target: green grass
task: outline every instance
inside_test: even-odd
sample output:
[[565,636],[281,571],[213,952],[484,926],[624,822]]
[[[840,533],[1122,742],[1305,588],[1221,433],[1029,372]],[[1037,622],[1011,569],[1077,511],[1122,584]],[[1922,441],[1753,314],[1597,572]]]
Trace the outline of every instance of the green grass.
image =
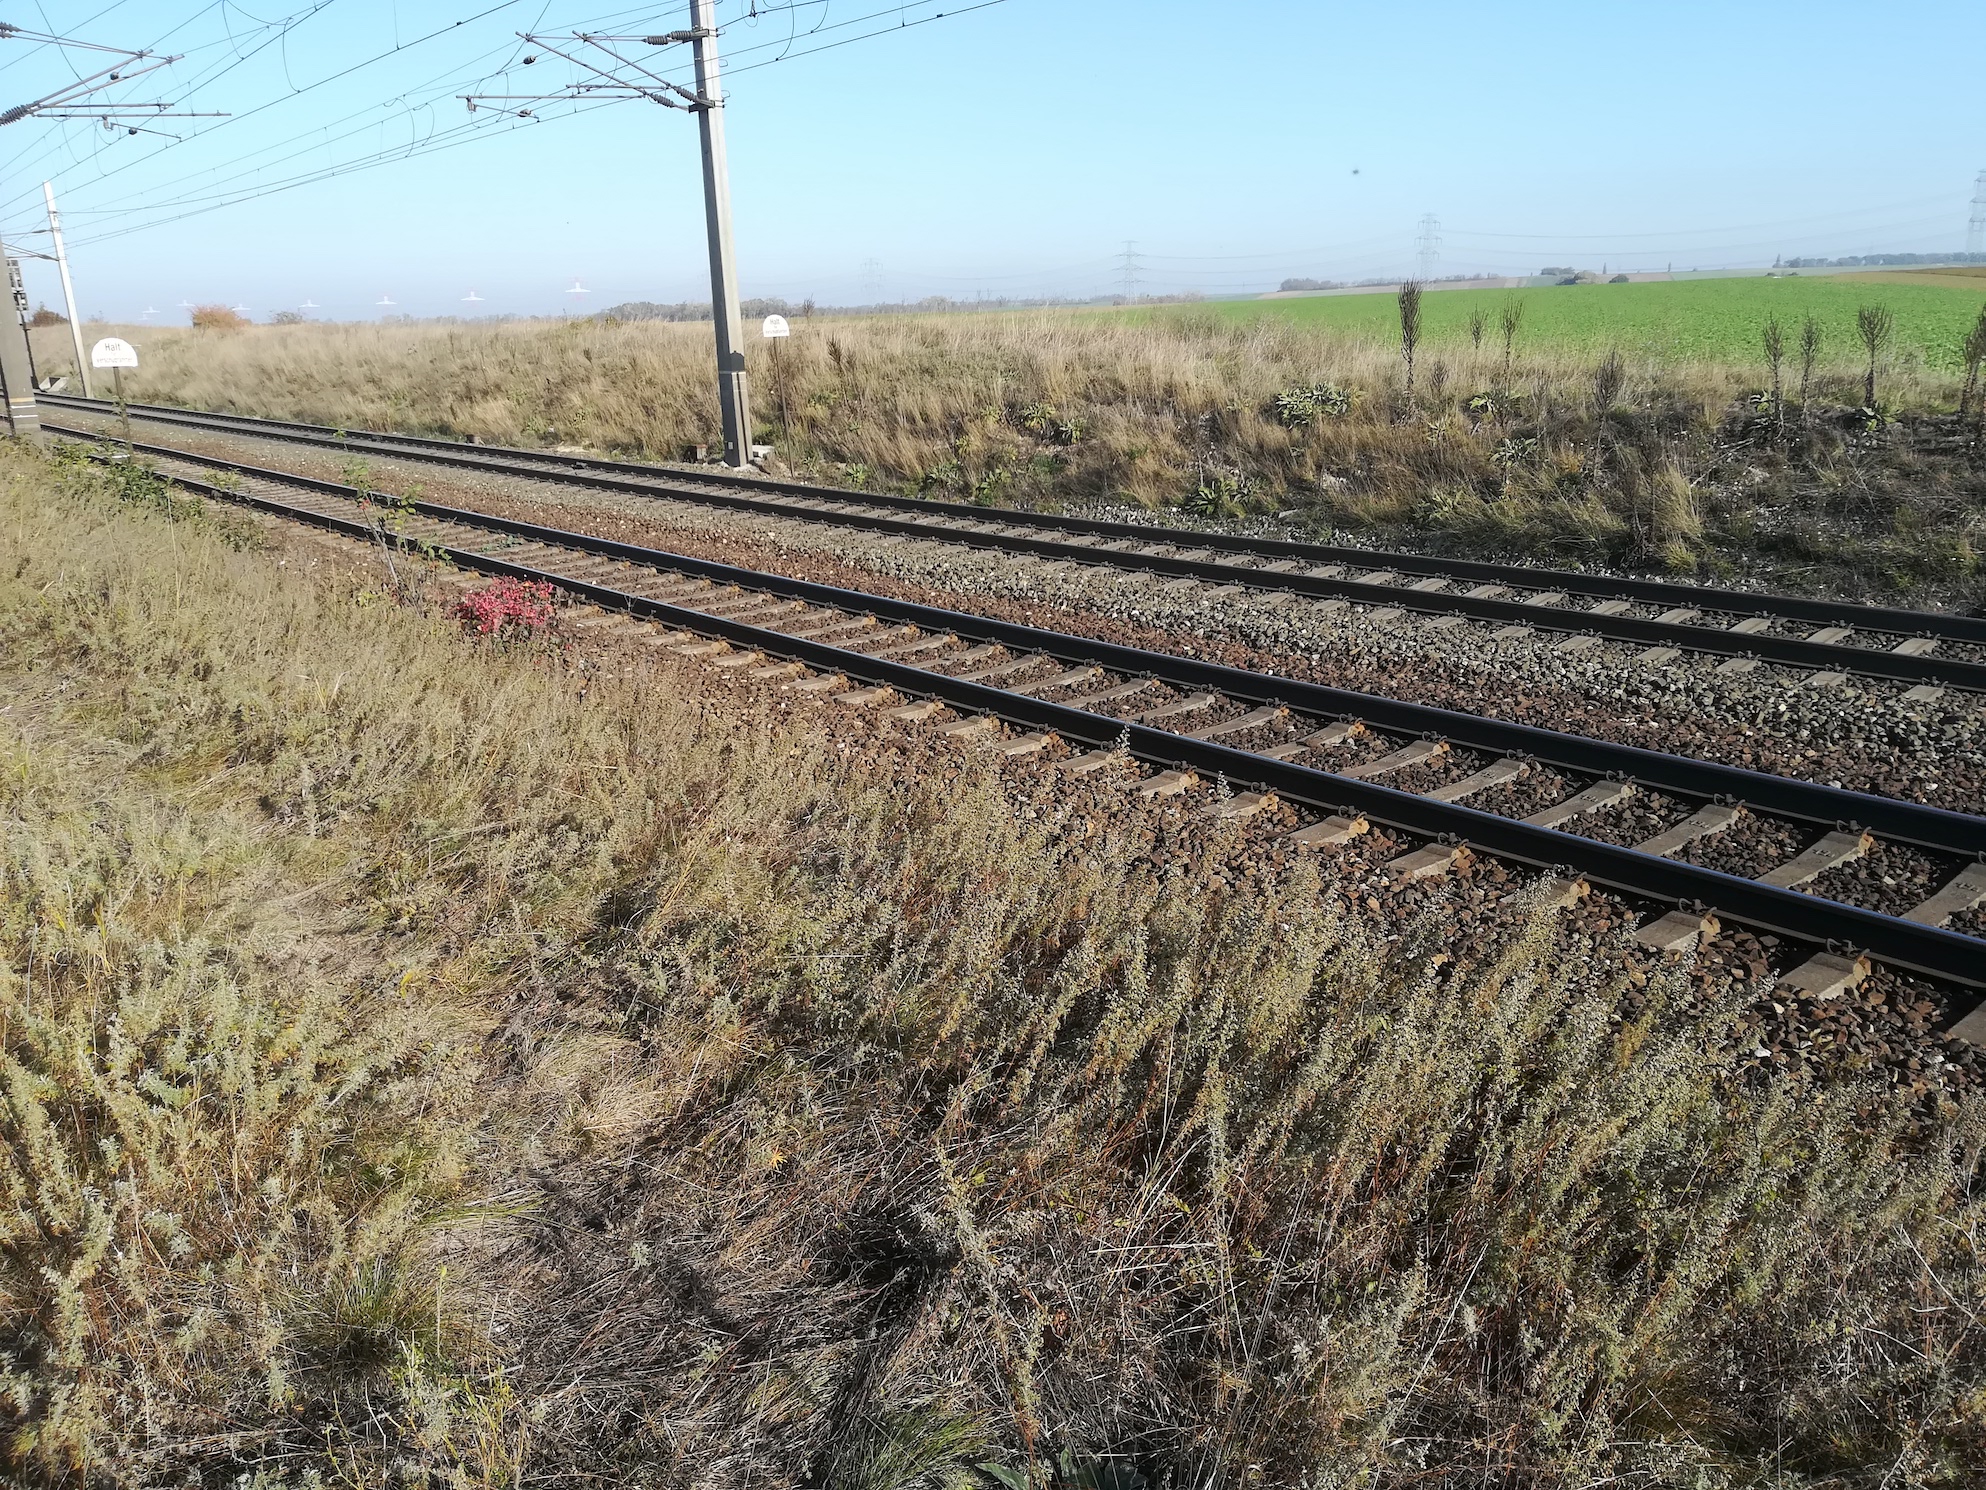
[[[1614,345],[1626,353],[1668,362],[1746,363],[1760,360],[1759,329],[1774,314],[1787,328],[1790,348],[1802,318],[1811,312],[1824,325],[1828,362],[1846,361],[1862,354],[1854,327],[1858,306],[1884,304],[1896,314],[1895,354],[1935,368],[1958,369],[1962,339],[1986,300],[1986,282],[1952,275],[1952,287],[1857,282],[1856,278],[1804,276],[1553,287],[1527,290],[1444,290],[1428,294],[1423,303],[1424,336],[1431,347],[1466,343],[1471,312],[1481,308],[1490,321],[1483,347],[1497,346],[1496,317],[1512,294],[1525,304],[1519,350],[1547,345],[1598,352]],[[1194,309],[1237,320],[1279,316],[1303,327],[1330,327],[1390,340],[1397,334],[1397,307],[1388,293],[1218,303]]]

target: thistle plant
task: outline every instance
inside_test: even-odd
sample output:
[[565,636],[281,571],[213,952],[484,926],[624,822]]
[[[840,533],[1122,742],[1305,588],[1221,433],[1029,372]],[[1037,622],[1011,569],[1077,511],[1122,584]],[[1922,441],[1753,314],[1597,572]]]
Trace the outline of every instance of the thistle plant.
[[1593,381],[1593,413],[1595,424],[1594,449],[1596,464],[1606,435],[1608,417],[1620,399],[1626,380],[1625,367],[1618,349],[1611,349],[1595,369]]
[[1501,383],[1507,387],[1511,375],[1514,351],[1514,343],[1524,315],[1524,301],[1515,294],[1505,299],[1499,313],[1499,322],[1502,344]]
[[1824,345],[1824,335],[1818,319],[1810,313],[1803,320],[1799,341],[1800,377],[1799,397],[1803,422],[1807,420],[1810,387],[1815,367]]
[[[1982,305],[1978,318],[1967,334],[1962,344],[1961,351],[1965,372],[1957,413],[1961,421],[1966,417],[1973,399],[1979,390],[1982,363],[1986,363],[1986,305]],[[1986,416],[1986,401],[1982,401],[1981,412]]]
[[1415,405],[1415,360],[1422,329],[1421,310],[1423,287],[1419,282],[1410,280],[1399,286],[1398,299],[1402,356],[1405,366],[1405,393],[1406,407],[1410,417]]
[[1894,329],[1894,315],[1889,307],[1880,305],[1864,305],[1857,310],[1857,328],[1866,350],[1867,358],[1863,407],[1872,412],[1877,409],[1877,375],[1879,359],[1892,343]]

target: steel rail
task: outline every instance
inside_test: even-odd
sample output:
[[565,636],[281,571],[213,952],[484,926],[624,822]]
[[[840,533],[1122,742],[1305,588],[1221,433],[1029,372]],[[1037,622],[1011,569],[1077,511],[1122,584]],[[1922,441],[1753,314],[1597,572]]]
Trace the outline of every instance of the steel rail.
[[[1860,631],[1986,645],[1986,618],[1453,558],[1309,543],[941,502],[698,469],[694,471],[514,447],[484,446],[424,436],[341,430],[295,421],[130,404],[139,417],[245,434],[282,437],[349,450],[361,445],[443,463],[513,475],[550,473],[574,484],[669,497],[815,521],[841,523],[972,545],[1023,548],[1021,535],[987,532],[977,526],[987,523],[1216,550],[1266,563],[1286,559],[1394,569],[1410,574],[1726,613],[1748,618],[1794,620]],[[1961,663],[1965,681],[1889,669],[1932,659],[1899,658],[1870,649],[1616,617],[1357,582],[1099,549],[1092,545],[1044,540],[1056,545],[1055,557],[1325,595],[1435,613],[1463,613],[1639,642],[1653,639],[1701,650],[1750,655],[1795,666],[1863,671],[1856,658],[1882,669],[1877,675],[1982,687],[1986,665]],[[892,519],[795,504],[841,502],[908,513],[907,527],[891,527]],[[655,490],[667,481],[784,497],[783,501],[726,500],[713,490]],[[43,394],[47,402],[95,413],[111,412],[106,401]],[[1792,649],[1770,657],[1764,649],[1776,642]]]
[[[1739,802],[1767,815],[1832,826],[1850,822],[1888,839],[1968,857],[1986,854],[1986,818],[1940,808],[1498,719],[1178,656],[843,588],[426,501],[400,501],[408,514],[483,529],[571,550],[700,576],[720,582],[935,631],[949,631],[1017,649],[1260,703],[1278,703],[1307,715],[1350,718],[1408,737],[1436,735],[1453,743],[1495,754],[1526,757],[1584,775],[1621,778],[1686,797]],[[163,455],[357,502],[371,494],[344,483],[157,447],[137,446]],[[777,632],[746,628],[754,636],[778,636]]]
[[[1986,942],[1953,932],[1399,790],[1035,698],[736,621],[451,544],[431,546],[464,569],[553,583],[571,594],[627,614],[739,643],[806,664],[1099,745],[1121,743],[1132,755],[1256,785],[1320,810],[1355,812],[1383,825],[1435,840],[1463,841],[1493,856],[1580,877],[1631,896],[1666,904],[1704,905],[1745,924],[1814,944],[1853,946],[1879,961],[1970,989],[1986,988]],[[764,591],[868,603],[880,615],[886,602],[873,597],[477,514],[418,504],[430,518],[618,557],[709,577],[737,577]],[[370,542],[380,537],[375,524],[175,475],[171,479],[192,491]],[[1056,636],[968,615],[909,606],[963,635]],[[297,486],[349,495],[349,487],[289,477]],[[1175,660],[1151,654],[1132,654],[1169,664]],[[1064,646],[1091,645],[1065,636]],[[1970,1010],[1953,1009],[1954,1022]]]
[[[1389,585],[1260,570],[1169,555],[1122,555],[1071,542],[1009,534],[956,534],[922,523],[858,514],[825,514],[759,498],[679,492],[620,477],[600,477],[584,472],[557,472],[557,480],[593,488],[716,505],[771,515],[837,522],[902,536],[1000,548],[1044,558],[1137,570],[1216,583],[1279,589],[1307,596],[1511,624],[1651,646],[1671,646],[1729,656],[1748,657],[1806,670],[1850,672],[1913,684],[1936,684],[1986,692],[1986,663],[1919,655],[1631,617],[1559,610],[1531,602],[1411,590]],[[448,456],[446,462],[517,475],[502,463],[470,456]],[[133,450],[192,458],[172,447],[133,442]],[[306,435],[282,435],[284,439],[352,448],[335,440]],[[202,461],[253,472],[261,468],[202,456]],[[98,433],[49,424],[50,431],[96,438]]]

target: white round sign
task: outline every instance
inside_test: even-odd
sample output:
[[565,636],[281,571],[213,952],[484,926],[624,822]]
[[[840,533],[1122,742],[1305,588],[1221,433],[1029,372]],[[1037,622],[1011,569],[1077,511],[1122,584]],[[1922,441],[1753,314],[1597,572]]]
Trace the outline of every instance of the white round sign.
[[136,350],[122,338],[108,337],[95,343],[91,351],[91,364],[95,369],[135,368],[139,365]]
[[762,329],[762,335],[766,338],[785,338],[791,335],[788,321],[782,315],[774,314],[765,318]]

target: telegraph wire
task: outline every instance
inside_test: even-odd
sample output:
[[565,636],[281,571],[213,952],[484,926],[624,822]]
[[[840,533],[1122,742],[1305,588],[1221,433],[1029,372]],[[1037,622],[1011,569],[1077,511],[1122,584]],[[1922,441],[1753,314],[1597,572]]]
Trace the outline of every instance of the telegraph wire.
[[[276,31],[244,55],[239,49],[240,43],[231,38],[189,46],[188,54],[232,45],[237,53],[232,60],[221,60],[193,78],[181,89],[169,90],[173,104],[184,104],[203,88],[208,87],[267,48],[285,39],[291,31],[329,7],[336,0],[315,0],[314,4],[279,20],[262,23],[263,29]],[[26,163],[32,165],[66,144],[73,148],[73,133],[51,132],[52,146]],[[151,45],[156,48],[196,18],[198,14],[168,31]],[[229,0],[217,0],[206,9],[226,11]],[[154,159],[162,151],[156,150],[142,159]],[[99,154],[103,143],[99,140],[92,156]]]
[[[755,70],[781,62],[815,55],[857,42],[893,34],[945,19],[958,17],[1006,3],[1008,0],[979,0],[979,2],[899,24],[895,27],[884,27],[872,32],[739,67],[726,67],[726,76]],[[888,12],[878,12],[860,19],[873,19]],[[856,21],[841,24],[860,24]],[[771,46],[777,44],[767,43],[761,46]],[[896,7],[899,11],[907,7]]]
[[[17,169],[27,169],[66,149],[74,160],[75,133],[71,131],[52,131],[45,138],[44,148],[38,153],[17,164]],[[224,62],[191,80],[184,88],[171,91],[174,104],[185,104],[194,94],[248,59],[244,57],[232,62]],[[318,0],[310,7],[269,25],[279,28],[276,36],[269,39],[257,52],[287,36],[288,32],[328,7],[335,0]],[[187,55],[225,45],[224,40],[190,45]],[[0,207],[10,207],[33,194],[24,189],[20,194],[0,202]],[[120,166],[110,171],[100,172],[98,176],[79,185],[86,187],[125,168]],[[157,157],[166,147],[162,147],[126,164],[134,165]],[[151,45],[158,46],[191,21],[186,21],[173,28]],[[100,153],[104,142],[99,138],[91,154],[92,160]],[[205,134],[207,130],[197,130],[185,138],[192,138]]]
[[[320,79],[236,114],[221,124],[196,132],[189,139],[204,139],[220,128],[254,117],[266,111],[470,24],[521,4],[525,0],[500,0],[487,8],[373,55]],[[80,185],[84,189],[158,157],[173,146],[164,146],[145,155],[136,157]],[[299,135],[240,157],[236,161],[245,160],[303,137]],[[11,206],[14,198],[0,202],[0,209]],[[179,180],[190,180],[202,173],[196,171]],[[237,162],[224,162],[210,169],[220,169]],[[373,109],[383,105],[368,105]]]
[[[99,219],[143,213],[164,212],[169,215],[81,236],[75,239],[78,246],[95,243],[183,220],[189,217],[239,204],[380,165],[411,159],[462,145],[493,132],[489,125],[471,124],[444,130],[426,140],[397,145],[277,182],[230,192],[219,192],[208,198],[185,198],[169,203],[152,203],[113,209],[75,209],[70,216],[91,216]],[[809,55],[930,23],[934,21],[957,16],[1003,4],[1007,0],[981,0],[977,3],[909,21],[900,20],[898,25],[882,27],[861,35],[847,38],[791,55],[795,58]],[[573,105],[548,116],[534,114],[532,118],[521,123],[544,123],[571,117],[621,100],[603,100],[586,106]],[[727,77],[787,59],[786,55],[726,68]],[[908,6],[898,6],[886,11],[879,11],[838,24],[838,26],[857,25],[890,14],[901,15]],[[519,0],[504,0],[503,4],[497,5],[468,19],[479,19],[515,4]],[[309,133],[315,137],[303,148],[317,148],[326,143],[321,137],[323,126]],[[347,138],[375,125],[379,121],[371,121],[336,138]],[[280,146],[268,146],[261,152],[251,152],[249,156],[238,157],[236,163]],[[432,107],[432,100],[410,108],[409,112]],[[458,22],[453,26],[429,34],[428,39],[467,22]],[[740,50],[761,50],[784,43],[764,43],[759,47]],[[240,172],[238,176],[251,174],[258,169],[266,169],[267,165]],[[202,173],[196,172],[180,180],[189,181],[196,179]],[[379,105],[373,105],[360,112],[370,113]],[[332,76],[342,76],[358,69],[356,65],[344,73]],[[173,207],[186,207],[190,210],[174,212]],[[411,41],[397,51],[419,43]],[[304,136],[298,136],[281,144],[291,143]],[[490,111],[494,117],[503,117],[496,111]],[[222,169],[227,163],[210,169]],[[424,89],[410,90],[416,94]],[[439,87],[431,83],[425,87]],[[392,53],[381,53],[382,57]]]
[[[99,11],[85,20],[73,23],[72,28],[79,30],[122,6],[129,0],[113,0],[112,4]],[[29,54],[25,53],[0,64],[0,73],[5,71],[28,59]]]
[[[339,173],[426,153],[436,142],[460,136],[492,132],[492,124],[477,122],[430,134],[427,138],[382,147],[367,154],[305,172],[300,175],[258,185],[118,209],[102,209],[84,214],[100,217],[127,216],[150,212],[170,212],[177,208],[199,206],[204,210],[252,199],[260,193],[285,190],[323,172]],[[372,131],[392,120],[371,118],[330,139],[310,141],[288,155],[208,184],[217,186],[280,165],[314,149]],[[409,109],[404,117],[410,120],[424,110],[432,111],[431,103]],[[84,241],[97,241],[112,234],[98,234]],[[366,113],[371,114],[377,106],[368,106]]]
[[[430,84],[402,94],[398,99],[368,104],[341,117],[240,156],[155,185],[154,191],[181,184],[213,187],[270,169],[305,152],[353,137],[391,121],[379,117],[380,111],[399,103],[404,117],[428,110],[449,95],[441,90],[453,84]],[[154,201],[114,208],[76,209],[74,215],[102,218],[165,210],[208,198],[183,196],[167,201]],[[269,152],[291,146],[298,147],[285,155],[250,166],[227,177],[212,174],[266,156]],[[362,121],[338,136],[326,133],[354,120]],[[430,88],[434,95],[412,104],[406,100]]]
[[[513,42],[506,42],[451,68],[438,76],[404,91],[395,98],[364,106],[325,124],[317,125],[228,160],[197,168],[181,176],[151,183],[143,190],[156,192],[176,185],[202,183],[202,179],[231,166],[242,165],[270,152],[301,142],[312,148],[329,142],[322,138],[323,131],[413,97],[432,92],[434,96],[423,100],[417,107],[430,107],[444,97],[467,68],[505,51],[515,52],[518,48]],[[446,33],[485,18],[522,1],[504,0],[504,2],[370,57],[350,67],[236,115],[237,119],[250,117],[300,94],[310,91]],[[164,203],[155,202],[116,208],[71,208],[69,216],[102,218],[142,212],[167,210],[181,203],[176,201]],[[123,171],[157,158],[172,147],[158,148],[79,185],[84,190]],[[633,16],[652,16],[655,6],[649,5],[626,11],[610,13],[585,23],[589,25],[607,24]],[[235,177],[223,177],[203,183],[213,185],[266,167],[252,166]],[[200,131],[193,139],[201,138],[212,131]],[[275,164],[293,157],[285,156],[267,164]],[[11,206],[13,201],[0,202],[0,206]],[[871,17],[858,17],[852,24]],[[338,138],[349,138],[356,130]],[[322,0],[322,4],[329,4],[332,0]],[[389,159],[393,152],[385,152]]]
[[[217,171],[236,165],[243,165],[273,151],[303,141],[313,148],[327,143],[323,138],[323,130],[384,107],[390,107],[393,100],[383,101],[382,103],[369,105],[329,124],[316,126],[231,159],[199,168],[177,178],[151,183],[146,190],[153,193],[177,185],[192,186]],[[507,0],[391,49],[379,53],[336,73],[234,116],[235,121],[251,117],[299,95],[350,75],[356,71],[522,2],[521,0]],[[180,202],[154,202],[116,208],[73,208],[68,212],[72,218],[89,217],[98,219],[152,211],[168,211]],[[905,23],[900,20],[898,26],[884,27],[855,38],[845,38],[828,46],[809,49],[794,56],[810,55],[815,52],[886,34],[946,17],[947,15],[963,14],[965,11],[942,12]],[[100,173],[91,180],[80,183],[80,189],[86,189],[144,163],[156,159],[174,146],[167,144]],[[858,25],[890,15],[900,16],[909,7],[901,4],[836,23],[820,29],[832,30]],[[437,99],[425,101],[420,107],[430,107],[438,100],[441,85],[439,78],[407,91],[398,96],[402,99],[418,95],[431,88],[437,89]],[[748,71],[771,64],[772,61],[786,60],[784,57],[727,67],[727,74]],[[753,51],[760,51],[786,44],[782,41],[747,46],[731,54],[733,57]],[[588,24],[602,24],[629,14],[652,14],[654,6],[641,7],[638,11],[621,12]],[[381,161],[400,158],[399,153],[404,147],[394,147],[392,151],[376,153],[376,157],[362,157],[360,161],[379,159]],[[236,177],[220,177],[205,184],[214,185],[266,167],[251,166]],[[1004,3],[1004,0],[982,0],[981,4],[966,7],[967,10],[984,9],[993,4]],[[0,209],[12,207],[17,200],[22,200],[30,193],[23,193],[18,197],[0,202]],[[507,49],[509,44],[481,54],[486,58]],[[190,139],[203,138],[212,132],[211,129],[197,131]],[[444,76],[459,77],[463,68],[451,68]],[[286,155],[266,164],[279,164],[284,159],[293,158]],[[289,189],[286,183],[273,188],[278,190]],[[191,89],[182,98],[191,96]],[[79,244],[88,240],[79,237]],[[349,138],[349,134],[335,138]]]
[[[201,206],[160,219],[113,229],[71,241],[79,243],[100,243],[300,187],[358,172],[382,164],[443,152],[495,134],[548,122],[535,119],[509,121],[504,127],[484,126],[441,144],[443,137],[417,148],[395,147],[392,151],[326,168],[321,172],[298,177],[276,185],[240,194],[228,200]],[[577,108],[572,113],[582,113],[611,106],[614,101],[602,101]],[[465,133],[458,127],[457,134]]]

